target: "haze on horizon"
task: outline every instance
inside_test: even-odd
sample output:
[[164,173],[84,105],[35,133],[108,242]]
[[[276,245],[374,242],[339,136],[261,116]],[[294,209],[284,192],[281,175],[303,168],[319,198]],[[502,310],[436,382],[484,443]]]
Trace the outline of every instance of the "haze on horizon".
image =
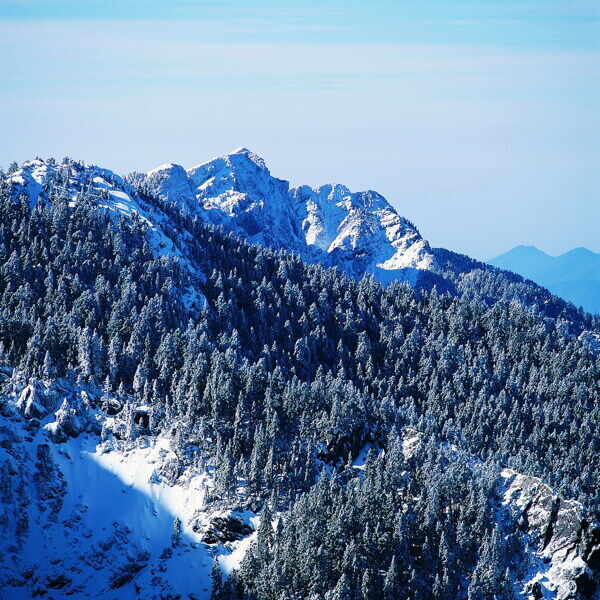
[[14,0],[0,5],[1,131],[0,166],[41,156],[71,156],[121,172],[149,170],[168,161],[188,167],[244,145],[263,157],[274,176],[314,186],[337,180],[354,190],[372,188],[385,195],[403,216],[410,218],[431,243],[487,259],[520,244],[534,245],[553,256],[579,246],[600,252],[600,117],[600,7],[596,2],[555,0],[499,3],[433,1],[424,5],[379,0],[373,3],[325,1],[314,7],[295,1],[274,2],[96,1],[83,2]]

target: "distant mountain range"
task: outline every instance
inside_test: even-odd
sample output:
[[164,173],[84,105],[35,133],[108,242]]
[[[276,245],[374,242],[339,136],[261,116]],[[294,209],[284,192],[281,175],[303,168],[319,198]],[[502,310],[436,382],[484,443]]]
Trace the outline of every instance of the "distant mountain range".
[[551,256],[533,246],[521,245],[487,262],[496,267],[512,271],[545,287],[553,293],[590,312],[600,314],[600,255],[582,247],[576,248],[558,256]]

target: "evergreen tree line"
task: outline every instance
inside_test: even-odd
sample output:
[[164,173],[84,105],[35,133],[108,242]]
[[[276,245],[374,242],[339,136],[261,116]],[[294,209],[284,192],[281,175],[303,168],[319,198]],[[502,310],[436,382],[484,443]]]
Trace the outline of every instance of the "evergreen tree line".
[[[65,161],[58,176],[33,207],[13,194],[3,177],[0,183],[0,359],[28,377],[80,379],[103,388],[104,393],[151,407],[150,433],[173,429],[180,459],[208,461],[215,470],[214,498],[287,512],[274,532],[265,525],[238,578],[222,592],[235,594],[235,586],[259,599],[305,597],[328,598],[426,597],[423,586],[451,599],[466,579],[472,598],[486,598],[482,589],[509,590],[500,539],[490,514],[492,478],[486,471],[468,471],[435,450],[444,440],[486,462],[540,477],[567,497],[581,500],[596,518],[600,512],[599,359],[579,336],[582,328],[600,330],[596,319],[554,301],[553,316],[515,298],[523,280],[508,281],[502,273],[482,268],[457,281],[461,295],[414,290],[397,282],[384,288],[369,277],[354,281],[335,270],[306,264],[290,253],[252,246],[188,216],[157,198],[140,196],[170,218],[164,226],[184,258],[156,256],[147,225],[137,218],[116,218],[100,207],[103,193],[92,191],[79,164]],[[425,460],[404,461],[397,445],[400,430],[411,425],[429,441]],[[361,478],[349,467],[366,443],[387,451],[371,458]],[[185,300],[197,289],[207,300],[201,309]],[[83,177],[76,202],[71,201],[73,176]]]
[[400,438],[393,430],[388,438],[386,453],[371,453],[360,476],[345,484],[344,477],[331,477],[324,471],[315,485],[295,501],[283,518],[274,518],[270,505],[264,510],[255,543],[250,549],[239,571],[230,578],[216,597],[225,598],[353,600],[439,599],[466,598],[470,600],[508,600],[516,597],[513,581],[525,575],[517,562],[523,549],[515,526],[497,520],[493,503],[498,501],[496,475],[489,469],[474,471],[468,468],[465,460],[452,460],[432,442],[418,455],[405,459]]

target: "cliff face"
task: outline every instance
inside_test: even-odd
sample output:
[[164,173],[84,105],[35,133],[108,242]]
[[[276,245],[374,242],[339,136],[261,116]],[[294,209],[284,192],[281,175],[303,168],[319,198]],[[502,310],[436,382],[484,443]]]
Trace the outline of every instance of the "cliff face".
[[565,500],[537,478],[524,475],[506,469],[502,472],[503,486],[503,511],[514,532],[518,534],[527,552],[523,555],[528,559],[524,565],[525,577],[524,591],[527,597],[534,598],[554,597],[558,600],[566,600],[599,597],[598,584],[600,573],[600,527],[586,520],[584,507],[576,501]]
[[[498,478],[496,516],[504,537],[511,540],[512,555],[507,557],[519,576],[513,585],[527,600],[539,600],[543,598],[557,600],[600,600],[600,524],[590,522],[587,517],[585,507],[579,502],[562,498],[553,489],[538,478],[522,474],[510,469],[504,469]],[[404,456],[409,459],[422,449],[420,433],[410,428],[405,431],[404,441]],[[474,469],[480,468],[482,463],[470,456],[466,462]],[[456,449],[448,447],[448,451],[456,456]]]

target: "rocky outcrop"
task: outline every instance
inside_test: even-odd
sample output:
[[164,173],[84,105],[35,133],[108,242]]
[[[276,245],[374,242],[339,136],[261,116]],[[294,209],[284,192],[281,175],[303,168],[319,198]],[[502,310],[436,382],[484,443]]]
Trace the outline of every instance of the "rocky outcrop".
[[412,223],[399,215],[383,196],[373,191],[353,192],[341,184],[325,185],[315,189],[305,186],[290,189],[289,182],[272,176],[262,159],[244,147],[187,170],[177,165],[167,164],[148,172],[140,187],[147,194],[176,204],[205,222],[222,227],[227,231],[254,243],[295,252],[308,262],[338,267],[350,275],[359,277],[369,272],[384,284],[398,279],[415,283],[423,272],[435,270],[438,266],[433,251]]
[[56,393],[48,389],[40,382],[32,379],[22,390],[19,395],[17,403],[17,407],[23,414],[26,418],[42,419],[50,413],[55,407],[57,403],[57,397]]
[[[254,531],[253,527],[240,516],[233,513],[223,515],[213,516],[210,520],[206,529],[203,535],[202,541],[207,544],[222,544],[241,540]],[[201,530],[202,526],[199,524],[194,526],[195,531]]]
[[595,354],[600,356],[600,334],[590,331],[585,331],[580,335],[580,339],[584,342],[588,344],[590,348]]
[[[600,600],[600,524],[590,522],[584,506],[573,500],[566,500],[538,478],[522,474],[510,469],[506,469],[500,473],[498,493],[497,522],[506,539],[512,541],[507,545],[512,555],[506,557],[515,578],[515,587],[520,590],[522,597],[532,600],[550,599],[555,600]],[[407,427],[403,433],[403,452],[406,460],[410,460],[417,452],[422,451],[422,433]],[[481,468],[482,464],[477,458],[466,454],[461,455],[473,469]],[[458,457],[462,453],[454,446],[446,445],[446,451]]]
[[109,585],[111,589],[116,589],[121,587],[130,582],[134,577],[138,573],[147,566],[150,556],[149,552],[145,551],[140,551],[134,556],[128,557],[126,561],[114,570],[109,580]]
[[100,427],[93,410],[93,403],[88,393],[84,391],[80,391],[79,393],[64,399],[59,409],[55,414],[56,420],[51,431],[56,441],[64,441],[69,438],[74,438],[83,433],[99,433]]
[[503,508],[508,514],[508,521],[514,523],[528,551],[527,556],[532,558],[528,566],[529,576],[523,590],[527,598],[554,598],[558,600],[583,600],[600,598],[598,583],[600,579],[600,526],[591,523],[587,520],[584,507],[576,501],[564,500],[548,486],[535,477],[527,476],[508,469],[502,472],[503,488]]

